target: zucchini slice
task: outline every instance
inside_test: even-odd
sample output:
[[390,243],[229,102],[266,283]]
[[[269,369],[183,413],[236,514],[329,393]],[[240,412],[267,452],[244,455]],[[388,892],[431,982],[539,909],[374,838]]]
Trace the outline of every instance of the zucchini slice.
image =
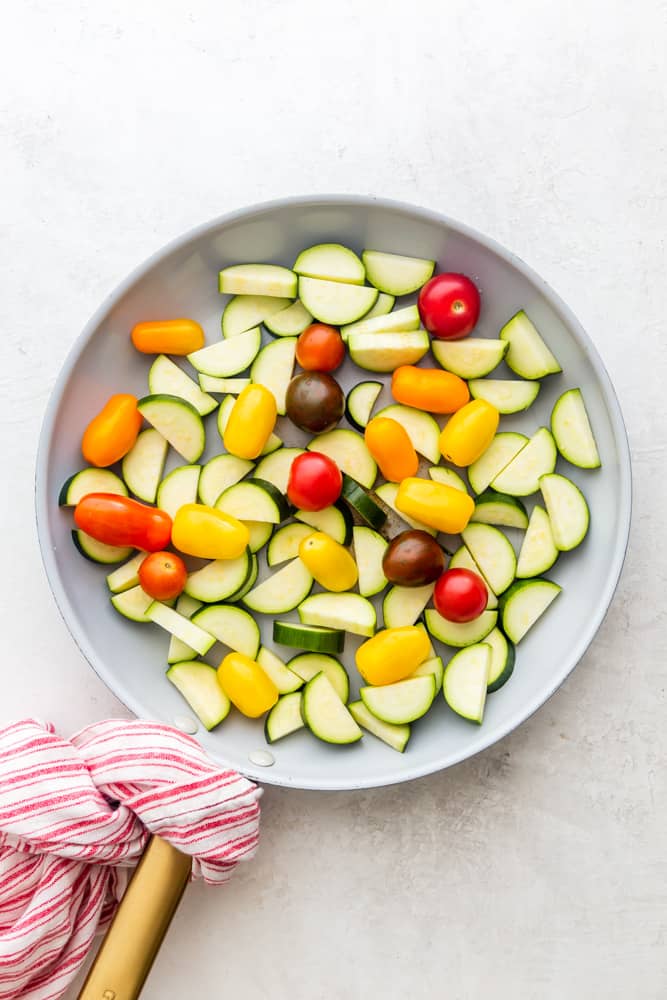
[[376,302],[379,293],[376,289],[357,284],[345,284],[341,282],[308,277],[300,277],[298,285],[299,297],[303,305],[312,316],[321,322],[338,326],[352,323],[364,316]]
[[225,339],[236,336],[258,326],[273,315],[287,308],[292,304],[290,299],[272,296],[256,295],[237,295],[228,301],[223,312],[221,322],[222,334]]
[[[173,664],[185,661],[192,660],[196,657],[196,653],[193,649],[180,639],[172,635],[170,641],[167,658],[168,664]],[[201,606],[201,602],[197,601],[185,594],[181,594],[176,603],[176,611],[184,616],[191,619],[193,615]]]
[[343,474],[342,495],[347,503],[359,517],[373,528],[381,528],[385,523],[387,519],[386,511],[375,501],[363,487],[349,476]]
[[307,537],[312,534],[314,529],[308,525],[300,523],[290,523],[280,528],[274,535],[269,544],[267,551],[267,564],[271,567],[298,557],[300,543]]
[[242,653],[255,661],[260,645],[260,635],[259,628],[252,616],[242,609],[232,605],[218,605],[205,607],[195,613],[191,620],[195,624],[232,650]]
[[140,585],[138,585],[120,593],[116,594],[111,597],[111,603],[115,610],[129,620],[140,623],[147,623],[151,620],[146,616],[146,612],[153,602],[153,598],[144,592]]
[[433,340],[431,347],[434,357],[443,368],[465,379],[472,379],[481,378],[494,370],[503,359],[508,349],[508,345],[504,341],[469,337],[462,340],[453,341]]
[[420,326],[420,315],[416,305],[411,305],[384,315],[370,317],[366,316],[357,322],[348,324],[341,329],[342,340],[347,341],[350,335],[356,334],[409,332],[418,330]]
[[498,493],[492,490],[487,490],[477,498],[475,509],[471,518],[471,522],[479,522],[492,525],[516,528],[520,530],[526,530],[528,523],[528,517],[525,506],[520,499],[506,494]]
[[88,494],[101,492],[124,496],[128,495],[127,487],[115,473],[107,469],[93,468],[86,468],[71,476],[63,485],[60,491],[58,502],[60,506],[76,506],[81,499]]
[[271,342],[261,349],[253,363],[250,374],[253,382],[264,386],[274,395],[278,414],[283,416],[286,412],[286,392],[293,373],[295,360],[297,338],[284,337]]
[[509,368],[524,379],[538,379],[553,373],[558,373],[562,371],[560,364],[547,346],[534,325],[524,310],[520,310],[504,325],[498,337],[509,346],[505,359]]
[[356,285],[363,285],[365,280],[365,268],[358,256],[350,249],[339,244],[327,243],[313,246],[302,251],[298,256],[293,267],[294,272],[300,276]]
[[198,482],[198,492],[201,503],[214,507],[217,500],[226,489],[240,481],[254,469],[254,462],[229,454],[222,454],[213,458],[202,467]]
[[182,369],[169,358],[164,355],[159,355],[152,364],[148,376],[148,387],[151,395],[166,395],[175,396],[183,399],[195,408],[201,416],[205,416],[217,408],[217,401],[204,390],[204,386],[199,387]]
[[231,338],[225,339],[201,349],[188,355],[188,360],[199,373],[220,378],[228,378],[239,374],[247,369],[254,360],[260,350],[261,340],[261,332],[259,326]]
[[492,481],[500,474],[528,443],[528,439],[525,435],[514,432],[500,432],[495,435],[490,445],[480,457],[468,467],[468,477],[472,490],[476,493],[481,494],[487,489]]
[[367,637],[374,635],[376,624],[376,612],[370,601],[358,594],[347,592],[342,593],[318,593],[306,598],[298,607],[299,618],[302,624],[338,629]]
[[85,558],[92,562],[105,565],[112,565],[127,560],[134,550],[130,547],[122,547],[112,546],[98,541],[80,529],[74,529],[71,534],[74,545]]
[[432,480],[450,486],[467,494],[468,489],[464,481],[459,474],[452,469],[442,466],[434,466],[429,469],[429,475]]
[[453,656],[445,669],[443,680],[443,694],[448,705],[458,715],[477,724],[482,724],[488,687],[489,672],[491,663],[491,647],[485,643],[480,643],[461,650]]
[[319,673],[306,684],[303,690],[301,705],[303,720],[313,734],[325,742],[336,744],[348,744],[358,741],[362,736],[362,731],[339,697],[325,673]]
[[363,432],[369,421],[372,410],[383,387],[383,383],[376,381],[362,381],[353,387],[346,397],[346,417],[349,423],[358,430]]
[[296,510],[294,515],[297,520],[319,531],[325,532],[341,545],[348,546],[352,538],[353,523],[351,515],[346,505],[338,501],[334,505],[315,512]]
[[527,410],[536,399],[541,387],[538,381],[512,380],[471,379],[469,383],[470,394],[473,399],[484,399],[493,405],[501,415],[510,414]]
[[492,480],[491,485],[496,491],[516,496],[526,496],[538,491],[540,478],[554,471],[557,459],[557,451],[553,437],[547,427],[541,427],[530,439],[511,462]]
[[297,277],[290,269],[281,266],[266,264],[252,264],[248,263],[229,266],[219,272],[219,290],[221,294],[242,295],[254,295],[293,299],[296,297]]
[[495,527],[488,524],[470,522],[461,534],[464,542],[484,578],[496,595],[502,594],[514,580],[516,573],[516,557],[513,547],[505,535]]
[[271,650],[262,645],[257,655],[256,661],[273,682],[281,695],[296,692],[303,686],[303,679],[293,671]]
[[405,256],[374,250],[365,250],[362,254],[362,260],[365,266],[367,279],[382,292],[396,296],[409,294],[416,291],[424,285],[432,276],[435,268],[435,261]]
[[405,751],[411,735],[410,725],[397,725],[381,721],[368,710],[363,701],[359,700],[348,705],[348,710],[359,725],[395,750],[401,753]]
[[516,576],[520,579],[529,578],[541,575],[552,567],[558,558],[559,551],[554,541],[551,523],[548,514],[540,505],[534,505],[520,551],[517,564]]
[[495,628],[483,641],[491,648],[491,658],[488,675],[487,692],[490,693],[499,689],[508,681],[513,672],[515,660],[515,650],[514,646],[499,629]]
[[184,642],[200,655],[205,655],[215,643],[215,637],[210,634],[190,620],[165,604],[154,600],[145,612],[147,618]]
[[344,630],[310,626],[285,621],[273,620],[273,641],[279,644],[310,651],[335,654],[343,651],[345,638]]
[[[378,297],[373,307],[362,317],[360,321],[386,315],[392,311],[395,303],[395,297],[385,293],[379,293]],[[341,328],[341,334],[345,340],[345,332],[350,324]]]
[[382,686],[363,686],[360,690],[361,699],[368,710],[380,721],[395,725],[403,725],[408,724],[424,716],[432,705],[436,692],[436,682],[433,673],[422,676],[409,678],[395,683]]
[[139,400],[137,407],[142,415],[188,463],[196,463],[204,450],[206,438],[204,426],[201,416],[192,404],[179,397],[167,395],[150,395]]
[[444,672],[444,667],[441,657],[435,656],[422,662],[410,676],[411,677],[430,675],[434,676],[436,687],[436,694],[441,690]]
[[308,652],[297,655],[289,661],[288,668],[306,682],[310,680],[320,672],[325,673],[341,700],[346,703],[349,697],[349,677],[344,667],[335,657],[320,653]]
[[[254,586],[258,576],[259,566],[257,556],[251,552],[250,559],[250,571],[248,576],[241,588],[233,593],[227,600],[231,603],[235,603],[241,600],[250,589]],[[247,522],[247,525],[259,523],[257,522]]]
[[178,467],[171,472],[163,479],[158,488],[156,499],[157,506],[167,512],[173,519],[180,508],[185,505],[196,502],[201,470],[201,465],[187,465]]
[[428,334],[420,329],[411,332],[399,333],[359,333],[349,335],[347,342],[351,358],[361,369],[382,373],[392,372],[400,366],[415,364],[427,353],[430,345]]
[[420,587],[406,587],[395,585],[387,593],[383,601],[383,620],[386,628],[391,628],[414,625],[431,598],[433,593],[435,584],[431,583]]
[[224,394],[239,395],[251,382],[250,377],[225,378],[201,374],[200,373],[199,378],[200,387],[208,393],[217,393]]
[[231,708],[231,703],[218,683],[216,670],[208,664],[195,660],[190,660],[177,663],[170,667],[166,675],[169,680],[177,689],[197,716],[205,728],[210,731],[222,722],[227,716]]
[[302,696],[300,690],[291,693],[287,693],[280,697],[268,714],[265,722],[264,731],[267,743],[271,744],[303,728],[304,724],[301,708]]
[[284,447],[263,458],[258,464],[255,473],[256,477],[273,484],[281,493],[286,494],[289,476],[294,459],[305,452],[302,448]]
[[539,483],[551,526],[554,541],[558,551],[569,551],[581,544],[588,531],[590,519],[588,504],[581,490],[567,477],[555,473],[540,477]]
[[242,588],[250,574],[252,568],[251,553],[247,550],[234,560],[214,560],[189,575],[185,585],[184,592],[195,599],[208,604],[222,602],[229,598]]
[[291,305],[267,318],[264,322],[265,327],[275,336],[286,337],[297,337],[313,322],[313,317],[298,299]]
[[383,558],[388,546],[388,541],[370,527],[360,526],[354,526],[353,531],[354,554],[358,569],[358,586],[360,594],[365,597],[370,597],[382,591],[387,585],[387,580],[383,570]]
[[319,435],[312,439],[307,446],[308,450],[314,450],[325,454],[335,462],[341,470],[367,489],[371,489],[375,481],[377,473],[377,466],[361,435],[355,431],[339,428]]
[[597,446],[581,391],[578,387],[567,391],[561,395],[554,405],[551,416],[551,430],[559,452],[570,463],[581,468],[592,469],[600,467],[601,463]]
[[107,575],[106,580],[108,588],[112,594],[120,593],[124,591],[137,586],[139,582],[138,570],[141,564],[147,556],[147,553],[142,551],[133,556],[130,560]]
[[562,588],[555,583],[544,579],[517,580],[501,598],[502,627],[504,632],[513,643],[518,644],[561,592]]
[[313,578],[304,564],[299,558],[295,558],[248,592],[243,599],[246,606],[254,612],[268,614],[285,613],[294,609],[306,598],[312,588]]
[[168,448],[168,441],[157,431],[151,427],[140,432],[133,447],[124,457],[122,461],[122,474],[127,486],[136,497],[145,502],[151,504],[155,502],[158,486],[162,476]]
[[497,610],[486,610],[477,618],[470,622],[464,623],[455,623],[443,618],[435,609],[428,609],[424,614],[426,626],[430,634],[436,639],[447,645],[460,648],[476,644],[484,640],[497,624],[498,614]]
[[273,484],[258,478],[251,478],[237,483],[227,488],[220,496],[216,502],[216,508],[240,520],[267,522],[271,524],[278,524],[289,516],[289,510],[287,502],[283,495]]

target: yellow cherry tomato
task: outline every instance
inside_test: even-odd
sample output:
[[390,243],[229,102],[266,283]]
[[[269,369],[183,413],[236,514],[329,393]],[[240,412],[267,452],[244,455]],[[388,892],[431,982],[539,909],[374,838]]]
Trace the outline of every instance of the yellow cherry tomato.
[[205,345],[205,334],[199,323],[189,319],[174,319],[175,320],[141,322],[135,325],[131,332],[131,339],[134,346],[140,352],[150,354],[169,354],[183,356],[198,350]]
[[358,577],[357,565],[350,553],[340,544],[323,532],[315,532],[302,540],[299,546],[299,556],[315,580],[328,591],[341,592],[349,590],[356,584]]
[[477,460],[489,446],[497,430],[499,421],[499,412],[492,404],[482,399],[477,399],[468,403],[451,416],[440,435],[439,444],[441,453],[446,460],[462,467],[467,467]]
[[391,418],[379,416],[374,418],[368,423],[364,434],[366,445],[377,463],[383,476],[389,481],[398,483],[406,477],[415,475],[418,468],[418,456],[406,431],[402,425]]
[[218,683],[228,698],[241,713],[251,718],[256,718],[268,711],[277,702],[279,695],[278,689],[258,663],[244,654],[237,652],[231,652],[222,660],[217,672]]
[[180,552],[201,558],[214,559],[233,559],[241,555],[249,543],[249,532],[247,526],[232,516],[214,508],[200,504],[186,504],[179,508],[175,516],[172,529],[172,543]]
[[428,658],[430,651],[430,642],[425,631],[415,626],[406,626],[382,630],[359,646],[356,655],[356,662],[359,672],[368,684],[377,685],[390,684],[403,679],[413,673],[422,662]]
[[82,452],[84,459],[92,465],[99,467],[107,467],[124,457],[132,448],[137,438],[142,422],[142,417],[137,408],[137,398],[129,394],[117,394],[111,396],[103,408],[88,425],[82,439]]
[[454,487],[433,481],[419,478],[408,478],[401,482],[395,500],[396,508],[402,513],[440,531],[450,534],[458,534],[466,527],[475,507],[474,501],[469,495]]
[[275,397],[267,388],[260,384],[251,384],[241,391],[232,408],[223,435],[224,446],[229,453],[244,459],[254,459],[259,456],[274,428],[277,417],[277,411]]

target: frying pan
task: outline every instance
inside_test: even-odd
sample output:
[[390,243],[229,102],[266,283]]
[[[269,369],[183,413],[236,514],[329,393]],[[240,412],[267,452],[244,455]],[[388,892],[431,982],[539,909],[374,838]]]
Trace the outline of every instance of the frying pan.
[[[576,318],[547,284],[513,254],[464,225],[432,211],[370,197],[330,196],[290,198],[244,209],[199,226],[162,249],[129,275],[101,306],[76,341],[54,387],[43,424],[36,469],[37,524],[45,569],[58,606],[76,643],[102,679],[133,713],[173,723],[186,710],[178,692],[164,679],[167,635],[156,627],[132,624],[112,610],[100,567],[84,561],[70,542],[71,514],[57,507],[58,491],[66,478],[81,467],[81,431],[111,393],[122,391],[145,395],[150,358],[138,354],[130,345],[129,330],[139,319],[187,316],[201,322],[210,341],[218,338],[222,300],[217,291],[218,269],[231,263],[261,261],[291,265],[300,249],[319,242],[340,242],[359,251],[365,247],[436,259],[439,268],[467,272],[483,291],[482,315],[475,336],[497,337],[500,328],[515,311],[524,307],[563,366],[563,374],[546,378],[535,404],[525,413],[503,418],[503,429],[530,432],[549,422],[552,405],[566,387],[582,388],[602,457],[602,469],[591,472],[560,464],[587,496],[592,513],[590,532],[580,549],[562,556],[550,574],[564,590],[543,620],[522,640],[512,681],[489,698],[483,725],[477,728],[449,711],[442,699],[416,727],[406,753],[400,755],[370,737],[347,749],[322,744],[304,730],[267,750],[261,726],[234,713],[215,732],[197,734],[207,751],[216,759],[260,781],[311,789],[356,789],[405,781],[447,767],[491,745],[526,719],[558,688],[586,651],[609,607],[623,562],[630,524],[631,478],[628,444],[619,405],[600,357]],[[367,376],[348,361],[339,376],[344,388]],[[208,457],[221,448],[215,427],[210,424]],[[350,668],[358,641],[349,636],[344,659]],[[271,646],[270,621],[261,621],[262,637]],[[287,443],[302,443],[287,427]]]

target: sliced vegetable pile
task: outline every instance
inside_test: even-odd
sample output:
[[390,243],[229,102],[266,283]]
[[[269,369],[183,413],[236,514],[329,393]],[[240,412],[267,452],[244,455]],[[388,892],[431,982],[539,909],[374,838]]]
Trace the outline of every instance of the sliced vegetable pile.
[[[292,267],[243,263],[220,271],[219,292],[231,296],[222,313],[222,339],[206,347],[203,330],[194,320],[142,321],[130,332],[136,350],[153,356],[146,396],[114,395],[83,432],[82,452],[88,466],[63,485],[59,504],[74,508],[74,542],[85,557],[105,565],[123,563],[106,577],[113,608],[132,622],[155,624],[170,633],[167,675],[208,730],[218,726],[234,707],[249,718],[263,717],[270,744],[306,726],[318,738],[337,745],[355,742],[367,731],[402,753],[410,739],[411,725],[427,713],[440,689],[448,706],[461,717],[481,724],[487,695],[505,685],[514,670],[516,647],[562,590],[542,575],[586,537],[589,506],[577,485],[555,470],[558,456],[585,470],[600,467],[599,455],[580,389],[565,390],[552,408],[551,427],[537,427],[531,437],[498,428],[502,416],[527,410],[539,395],[540,381],[562,369],[524,310],[509,319],[496,340],[473,337],[480,312],[480,292],[465,274],[434,274],[435,262],[367,249],[361,256],[335,243],[304,249]],[[362,681],[358,700],[350,701],[350,679],[340,660],[348,633],[363,638],[354,657]],[[392,376],[358,381],[346,396],[334,375],[348,355],[359,369]],[[258,614],[272,616],[274,649],[260,643]],[[202,465],[200,459],[216,428],[224,449]],[[310,436],[304,449],[284,442],[296,428]],[[488,378],[503,360],[517,379]],[[204,659],[218,642],[229,651],[213,665]],[[164,476],[169,448],[183,461]],[[506,530],[523,532],[517,556]],[[186,357],[195,379],[167,355]],[[539,495],[529,515],[523,499]],[[417,304],[395,300],[419,292]],[[377,405],[389,388],[394,402]],[[424,361],[429,349],[438,366]]]

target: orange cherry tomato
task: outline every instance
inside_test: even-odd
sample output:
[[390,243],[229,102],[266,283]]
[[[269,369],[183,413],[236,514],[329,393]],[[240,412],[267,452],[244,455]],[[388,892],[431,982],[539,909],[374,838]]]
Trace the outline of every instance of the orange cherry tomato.
[[96,540],[112,546],[129,546],[151,552],[157,552],[166,548],[171,539],[172,519],[165,511],[148,506],[130,498],[114,494],[100,493],[91,493],[81,498],[74,511],[74,519],[77,526]]
[[393,373],[391,390],[395,399],[400,403],[433,413],[446,414],[455,412],[467,403],[470,397],[467,383],[457,375],[440,369],[429,369],[406,365],[398,368]]
[[388,481],[400,483],[404,478],[415,476],[418,469],[419,460],[408,434],[401,424],[391,418],[379,416],[372,419],[366,427],[364,436],[366,445],[380,468],[381,473]]
[[202,348],[205,343],[205,336],[202,327],[194,321],[189,319],[175,319],[171,320],[142,322],[135,325],[131,332],[132,343],[139,352],[150,354],[161,354],[186,355]]
[[139,582],[145,593],[157,600],[163,601],[178,597],[183,591],[187,578],[187,569],[181,557],[169,551],[159,551],[151,554],[144,559],[139,568],[138,572]]
[[345,346],[339,332],[335,327],[319,323],[315,323],[306,328],[298,338],[296,349],[296,360],[303,369],[308,371],[331,372],[337,369],[343,362],[345,355]]
[[83,435],[81,448],[84,459],[92,465],[99,467],[107,467],[124,457],[134,445],[142,423],[142,418],[137,408],[137,398],[129,394],[118,394],[112,396],[101,410],[88,425]]

